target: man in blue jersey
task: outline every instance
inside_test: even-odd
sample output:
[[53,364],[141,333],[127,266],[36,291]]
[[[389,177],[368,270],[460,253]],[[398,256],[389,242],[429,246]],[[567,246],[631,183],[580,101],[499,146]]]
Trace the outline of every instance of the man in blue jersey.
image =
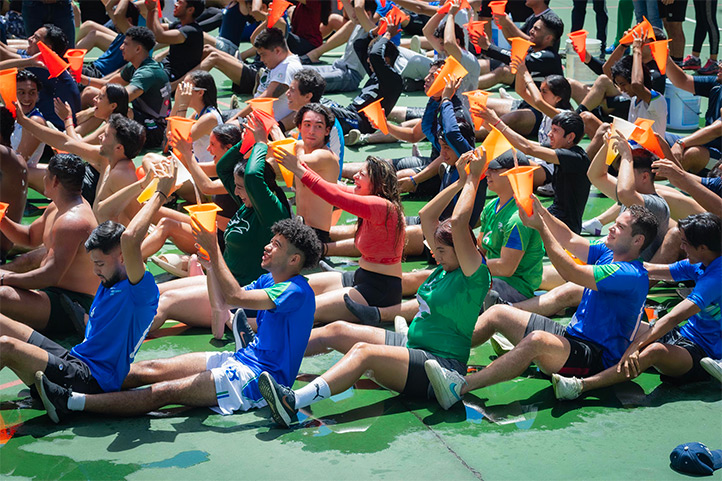
[[[477,321],[472,340],[474,346],[484,343],[496,332],[500,332],[516,346],[482,370],[465,377],[443,368],[435,361],[426,361],[425,368],[440,404],[445,410],[458,401],[465,392],[512,379],[522,373],[534,362],[542,372],[550,375],[554,373],[592,375],[616,364],[635,337],[639,328],[641,313],[648,290],[649,277],[638,255],[654,240],[658,224],[653,214],[642,206],[631,206],[617,218],[603,244],[590,244],[588,240],[574,233],[563,223],[550,214],[535,197],[532,216],[527,216],[521,209],[519,215],[524,224],[539,231],[550,261],[564,279],[585,287],[581,302],[568,327],[562,325],[542,316],[502,304],[491,306]],[[565,249],[587,264],[579,265],[566,253]]]
[[293,384],[302,360],[312,328],[315,309],[315,296],[307,281],[300,273],[303,268],[314,266],[320,258],[322,245],[310,227],[291,219],[285,219],[273,224],[272,231],[274,236],[265,248],[261,264],[268,272],[246,287],[240,287],[225,264],[215,234],[194,227],[197,243],[209,253],[210,271],[227,304],[257,310],[257,333],[252,342],[235,352],[200,352],[134,364],[122,387],[127,389],[151,384],[149,388],[101,394],[79,394],[52,382],[40,372],[37,376],[36,385],[50,418],[55,422],[75,411],[123,415],[140,415],[170,404],[210,407],[223,414],[264,406],[265,402],[258,390],[257,377],[264,371],[271,372],[276,379],[289,385]]
[[93,265],[93,271],[102,281],[94,297],[85,329],[85,339],[69,351],[27,326],[0,315],[0,368],[10,367],[25,384],[32,386],[38,376],[64,388],[86,393],[110,392],[119,390],[138,350],[150,327],[158,305],[159,292],[153,277],[145,268],[141,251],[141,244],[146,235],[152,218],[165,201],[175,181],[169,164],[158,168],[156,173],[159,180],[156,193],[140,211],[126,229],[123,225],[108,221],[96,227],[90,234],[85,244]]
[[[632,344],[628,347],[618,364],[588,378],[565,377],[554,374],[552,380],[556,397],[565,400],[574,399],[588,391],[630,380],[652,366],[661,374],[661,380],[679,384],[710,379],[706,371],[719,380],[720,372],[713,359],[722,359],[722,332],[720,328],[720,301],[722,297],[722,261],[719,254],[722,239],[720,218],[708,212],[689,216],[679,221],[678,225],[682,238],[681,246],[689,258],[669,265],[645,264],[651,279],[674,281],[694,280],[696,284],[691,293],[651,327],[644,325]],[[686,319],[686,324],[679,326]]]

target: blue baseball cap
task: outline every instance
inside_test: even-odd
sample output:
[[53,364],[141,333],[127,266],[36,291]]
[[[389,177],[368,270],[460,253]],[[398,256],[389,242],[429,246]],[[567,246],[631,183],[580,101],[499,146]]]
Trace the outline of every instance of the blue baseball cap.
[[715,470],[722,468],[722,450],[711,450],[701,443],[697,442],[692,442],[679,445],[674,449],[670,455],[670,463],[672,468],[677,471],[684,473],[702,475],[712,475]]

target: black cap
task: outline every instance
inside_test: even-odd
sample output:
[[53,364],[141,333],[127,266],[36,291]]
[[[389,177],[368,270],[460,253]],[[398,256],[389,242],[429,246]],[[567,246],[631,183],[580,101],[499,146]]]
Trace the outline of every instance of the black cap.
[[[488,166],[488,169],[496,170],[501,169],[509,169],[515,167],[514,155],[513,150],[511,149],[491,160]],[[517,149],[516,156],[519,166],[526,166],[530,165],[528,159],[524,153],[518,150]]]

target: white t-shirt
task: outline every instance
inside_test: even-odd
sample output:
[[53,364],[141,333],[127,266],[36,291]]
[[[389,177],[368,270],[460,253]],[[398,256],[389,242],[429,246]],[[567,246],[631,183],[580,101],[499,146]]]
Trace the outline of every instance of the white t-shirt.
[[[45,143],[40,142],[35,151],[30,155],[28,159],[25,159],[28,166],[33,167],[38,163],[44,151]],[[17,151],[22,139],[22,126],[17,122],[11,135],[11,146],[14,151]],[[29,117],[38,116],[43,117],[39,110],[36,108],[27,115]],[[45,122],[46,125],[54,128],[53,124]]]
[[[266,70],[261,74],[258,87],[253,97],[259,97],[267,88],[271,82],[277,82],[289,86],[295,74],[303,68],[298,55],[291,54],[270,71]],[[273,103],[275,120],[280,120],[286,117],[292,112],[288,105],[285,93]]]
[[[197,162],[202,163],[214,162],[213,156],[207,151],[210,140],[210,133],[196,140],[193,140],[193,151]],[[208,113],[212,114],[215,118],[218,126],[219,125],[223,124],[223,120],[219,112],[216,108],[208,106],[201,113],[197,115],[196,120]]]
[[639,118],[654,120],[652,128],[655,132],[663,136],[665,135],[667,123],[667,105],[665,97],[652,89],[652,98],[649,104],[641,100],[636,97],[632,97],[627,120],[631,122],[635,122]]

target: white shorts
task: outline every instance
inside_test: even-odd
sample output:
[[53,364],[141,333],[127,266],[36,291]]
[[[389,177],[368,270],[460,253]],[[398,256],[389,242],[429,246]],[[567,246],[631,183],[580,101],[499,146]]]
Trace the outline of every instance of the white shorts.
[[251,392],[258,392],[257,386],[251,389],[251,384],[256,384],[258,376],[247,366],[236,359],[233,352],[206,352],[206,369],[211,371],[214,379],[218,406],[210,408],[224,415],[228,415],[236,411],[245,411],[266,406],[265,400],[261,397],[252,400]]

